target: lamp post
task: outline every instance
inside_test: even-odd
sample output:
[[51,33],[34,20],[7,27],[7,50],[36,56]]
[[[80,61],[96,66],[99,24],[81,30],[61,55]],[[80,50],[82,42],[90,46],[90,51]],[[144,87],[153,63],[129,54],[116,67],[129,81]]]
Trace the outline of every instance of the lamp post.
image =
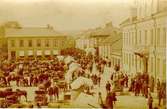
[[141,53],[135,52],[134,53],[134,54],[142,58],[143,59],[144,73],[148,73],[148,54]]

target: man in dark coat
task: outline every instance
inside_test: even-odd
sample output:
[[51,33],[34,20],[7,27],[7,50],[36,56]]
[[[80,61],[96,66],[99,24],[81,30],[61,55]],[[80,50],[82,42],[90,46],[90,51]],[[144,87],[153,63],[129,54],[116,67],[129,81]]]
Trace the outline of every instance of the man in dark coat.
[[59,98],[59,88],[56,84],[53,88],[55,99],[58,100]]
[[53,87],[49,87],[48,90],[48,94],[50,97],[50,102],[52,102],[53,98],[54,91]]
[[109,93],[111,88],[111,83],[110,85],[109,81],[107,81],[106,88],[107,93]]
[[149,94],[148,101],[148,105],[149,109],[153,109],[152,103],[153,105],[153,99],[151,95],[152,94]]
[[115,102],[117,99],[116,100],[116,96],[115,92],[109,92],[107,95],[106,99],[106,103],[107,109],[113,109],[113,106]]

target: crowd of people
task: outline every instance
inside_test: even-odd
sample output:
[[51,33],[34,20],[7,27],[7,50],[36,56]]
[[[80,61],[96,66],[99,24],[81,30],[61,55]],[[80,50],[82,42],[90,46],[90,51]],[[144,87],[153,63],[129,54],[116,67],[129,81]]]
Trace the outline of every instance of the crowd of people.
[[[9,86],[11,86],[11,81],[16,81],[16,85],[18,86],[35,87],[39,86],[39,89],[43,89],[47,91],[49,96],[50,96],[50,101],[53,101],[53,95],[58,101],[60,90],[60,86],[58,86],[58,82],[65,79],[64,75],[69,69],[69,65],[72,63],[66,63],[62,60],[60,60],[56,57],[55,57],[51,60],[41,60],[37,59],[33,60],[11,61],[3,61],[0,66],[0,83],[4,84],[4,87]],[[132,77],[126,73],[120,71],[120,67],[119,65],[115,65],[114,71],[110,72],[111,74],[110,80],[106,83],[106,92],[107,94],[105,102],[101,99],[101,92],[99,92],[99,95],[101,103],[100,103],[103,107],[107,107],[108,108],[113,109],[113,105],[117,99],[116,96],[116,92],[119,91],[124,91],[124,88],[129,88],[129,91],[134,93],[136,97],[137,96],[141,95],[140,94],[145,97],[149,99],[148,100],[149,109],[152,109],[153,98],[151,94],[151,92],[155,92],[155,86],[157,89],[157,94],[159,101],[159,105],[161,105],[162,99],[165,103],[166,97],[166,83],[164,82],[160,82],[158,79],[155,83],[155,79],[147,73],[137,73],[136,76]],[[107,58],[105,59],[102,58],[97,55],[93,56],[92,54],[86,54],[85,52],[78,50],[72,49],[68,49],[63,51],[62,50],[62,54],[65,58],[67,55],[74,57],[76,63],[80,64],[81,69],[79,70],[74,71],[72,75],[72,80],[74,80],[79,77],[82,76],[88,78],[92,80],[94,84],[94,86],[97,85],[100,87],[101,80],[101,76],[104,72],[105,67],[107,67],[111,68],[111,63]],[[63,91],[67,91],[67,84],[65,84],[64,87]],[[97,69],[95,72],[93,69],[95,66]],[[112,85],[114,88],[111,90]]]

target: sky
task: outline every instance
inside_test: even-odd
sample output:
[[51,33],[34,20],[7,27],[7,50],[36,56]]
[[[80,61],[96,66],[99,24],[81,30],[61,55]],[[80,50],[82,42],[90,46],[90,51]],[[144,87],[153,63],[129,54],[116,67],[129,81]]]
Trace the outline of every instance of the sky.
[[33,26],[42,27],[46,26],[48,24],[52,25],[55,29],[55,30],[69,32],[74,31],[72,32],[77,31],[89,29],[104,25],[106,23],[112,21],[113,25],[117,27],[119,26],[119,24],[129,16],[129,7],[132,3],[133,0],[0,0],[0,22],[9,21],[18,21],[22,26],[31,27]]

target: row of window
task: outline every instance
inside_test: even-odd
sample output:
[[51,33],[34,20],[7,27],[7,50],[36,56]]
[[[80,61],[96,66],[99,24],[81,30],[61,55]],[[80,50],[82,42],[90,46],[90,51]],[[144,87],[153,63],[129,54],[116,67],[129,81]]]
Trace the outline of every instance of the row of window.
[[[34,41],[35,40],[19,40],[19,47],[25,47],[25,42],[27,41],[28,43],[28,47],[36,46],[34,44],[36,44],[37,47],[41,47],[43,42],[41,41],[43,40],[38,39],[37,41],[36,39],[36,43],[33,43]],[[45,40],[44,43],[45,45],[43,46],[47,47],[51,46],[51,41],[53,41],[53,45],[54,47],[58,47],[58,45],[62,45],[63,43],[63,41],[57,40]],[[11,47],[15,47],[16,45],[16,41],[15,40],[11,40],[10,45],[11,43]]]
[[[141,69],[143,65],[143,64],[142,60],[138,57],[134,55],[127,53],[123,53],[123,62],[124,64],[129,66],[129,69],[133,68],[131,67],[136,67],[136,64],[138,65],[137,68],[138,66],[140,70]],[[164,75],[166,71],[166,60],[164,59],[162,63],[163,65],[160,64],[160,60],[161,62],[160,58],[157,58],[156,61],[157,65],[156,63],[156,69],[157,67],[156,72],[160,72],[162,66],[162,71]],[[153,73],[154,72],[155,64],[155,58],[151,57],[149,61],[149,65],[148,66],[150,70],[148,71],[151,72]]]
[[[123,63],[130,66],[128,67],[131,68],[131,67],[136,65],[136,62],[137,56],[127,53],[123,53]],[[139,63],[140,69],[142,67],[141,64],[140,60]]]
[[158,45],[162,44],[165,45],[166,43],[166,28],[157,28],[155,31],[154,29],[148,30],[139,30],[137,33],[133,31],[131,32],[124,32],[123,36],[123,40],[124,46],[129,45],[141,44],[146,45],[154,45],[156,43]]

